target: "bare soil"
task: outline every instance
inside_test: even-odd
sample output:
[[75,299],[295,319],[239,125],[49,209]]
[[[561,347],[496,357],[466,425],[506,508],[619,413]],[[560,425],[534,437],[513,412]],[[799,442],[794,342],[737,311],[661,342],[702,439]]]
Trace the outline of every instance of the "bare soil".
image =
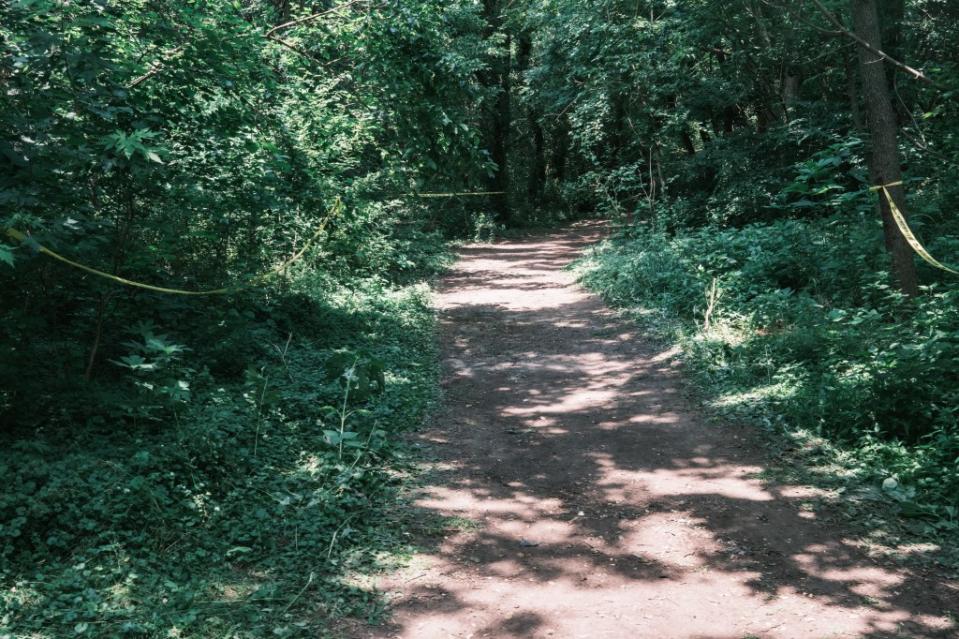
[[843,524],[808,506],[813,489],[762,481],[766,458],[761,435],[749,427],[706,422],[686,396],[675,353],[658,348],[577,284],[564,267],[603,232],[599,226],[586,225],[533,238],[464,247],[459,264],[440,286],[445,405],[421,439],[439,459],[414,507],[474,524],[450,527],[407,570],[384,579],[379,586],[392,596],[392,618],[384,626],[356,628],[356,637],[425,639],[486,637],[783,639],[802,638],[958,637],[959,587],[942,578],[870,557]]

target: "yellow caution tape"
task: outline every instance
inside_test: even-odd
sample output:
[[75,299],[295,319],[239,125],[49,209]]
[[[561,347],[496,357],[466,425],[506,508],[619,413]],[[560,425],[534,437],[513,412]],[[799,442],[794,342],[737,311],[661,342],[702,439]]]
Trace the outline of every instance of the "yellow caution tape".
[[504,195],[507,192],[455,192],[451,193],[409,193],[405,195],[423,198],[440,198],[449,197],[472,196]]
[[91,274],[125,285],[161,293],[192,296],[205,296],[229,294],[258,285],[270,278],[281,273],[298,260],[302,258],[323,232],[328,222],[342,210],[342,202],[337,198],[330,212],[321,222],[313,236],[292,256],[276,267],[252,278],[245,283],[229,287],[198,291],[162,287],[131,280],[90,267],[67,258],[43,246],[31,241],[27,235],[13,228],[7,228],[5,234],[9,237],[22,243],[29,243],[39,252],[68,265]]
[[905,217],[895,202],[888,189],[891,187],[903,185],[903,181],[898,181],[892,183],[870,187],[870,191],[881,191],[887,200],[890,208],[891,213],[901,233],[913,250],[926,262],[935,267],[959,276],[959,271],[952,268],[948,267],[937,260],[928,252],[918,240],[907,223]]

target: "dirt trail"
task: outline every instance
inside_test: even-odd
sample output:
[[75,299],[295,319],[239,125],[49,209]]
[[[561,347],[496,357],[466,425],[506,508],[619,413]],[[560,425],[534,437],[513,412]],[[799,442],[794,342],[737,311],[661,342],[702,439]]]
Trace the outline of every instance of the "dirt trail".
[[578,287],[563,267],[600,234],[597,226],[585,226],[533,239],[467,247],[441,290],[446,408],[423,438],[440,460],[416,506],[424,510],[474,521],[474,529],[451,530],[432,553],[417,558],[411,569],[380,584],[395,597],[391,623],[359,631],[357,636],[419,639],[484,637],[765,639],[863,637],[956,637],[957,586],[870,559],[831,521],[801,507],[810,490],[760,481],[763,458],[750,429],[705,423],[684,398],[673,353],[658,351],[594,297]]

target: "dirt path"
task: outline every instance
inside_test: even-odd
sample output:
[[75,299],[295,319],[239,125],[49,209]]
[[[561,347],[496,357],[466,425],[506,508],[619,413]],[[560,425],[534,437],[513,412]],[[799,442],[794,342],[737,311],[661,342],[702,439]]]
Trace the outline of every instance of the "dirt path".
[[411,569],[380,584],[395,596],[392,623],[363,631],[359,636],[419,639],[484,637],[761,639],[857,637],[956,637],[957,586],[871,560],[835,524],[802,507],[809,490],[761,482],[762,458],[750,429],[708,424],[685,401],[673,353],[658,351],[595,298],[574,284],[572,275],[562,268],[600,232],[594,225],[533,239],[467,247],[441,288],[446,408],[423,436],[440,460],[417,505],[424,510],[474,521],[475,527],[450,531],[433,553],[417,558]]

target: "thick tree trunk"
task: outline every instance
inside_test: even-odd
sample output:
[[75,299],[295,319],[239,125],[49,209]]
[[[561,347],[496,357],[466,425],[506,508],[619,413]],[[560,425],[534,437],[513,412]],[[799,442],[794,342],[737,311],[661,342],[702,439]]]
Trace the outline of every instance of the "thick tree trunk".
[[[532,101],[527,103],[526,114],[530,137],[531,146],[527,178],[527,194],[530,206],[537,207],[541,205],[545,188],[546,174],[545,143],[545,136],[540,120],[540,114]],[[517,53],[516,70],[520,75],[529,68],[532,54],[532,37],[530,31],[524,31],[517,37]]]
[[[509,154],[509,138],[511,118],[510,72],[511,68],[511,40],[507,34],[504,49],[490,60],[490,67],[483,75],[483,83],[492,90],[497,91],[492,110],[488,115],[487,140],[491,158],[497,167],[489,182],[489,190],[500,193],[492,198],[495,215],[499,223],[507,223],[511,216],[509,200],[510,174],[508,158]],[[487,38],[494,37],[503,30],[503,21],[499,0],[484,0],[484,16],[487,22]]]
[[782,88],[782,101],[788,120],[788,114],[798,101],[801,83],[801,76],[797,73],[791,72],[787,72],[783,79]]
[[553,183],[558,187],[566,180],[566,169],[567,159],[570,141],[569,136],[569,124],[564,116],[558,122],[552,134],[552,151],[547,174]]
[[[902,60],[906,57],[903,52],[903,24],[905,16],[905,0],[879,0],[877,5],[879,14],[883,51],[893,59]],[[901,125],[908,124],[911,118],[909,107],[900,99],[894,99],[893,103],[897,116],[897,122]],[[895,78],[890,74],[887,78],[891,90],[895,97]]]
[[[900,181],[902,176],[898,143],[898,128],[896,115],[890,95],[883,59],[864,47],[859,46],[860,73],[863,94],[866,102],[871,148],[870,173],[879,184],[888,184]],[[908,295],[918,295],[917,277],[912,252],[893,220],[888,201],[880,194],[882,200],[880,205],[887,247],[891,255],[893,273],[901,290]],[[855,32],[863,40],[876,49],[882,50],[881,33],[876,0],[850,0]],[[900,211],[906,212],[904,192],[902,185],[888,188]]]
[[543,129],[539,122],[536,114],[531,109],[528,115],[532,136],[533,147],[530,162],[527,189],[531,204],[538,206],[542,204],[546,178],[545,145],[545,137]]
[[628,145],[627,116],[626,95],[622,92],[622,87],[627,85],[625,79],[620,79],[620,81],[609,88],[609,98],[610,119],[608,127],[609,135],[609,143],[606,150],[606,163],[608,168],[615,168],[623,163],[623,154]]

